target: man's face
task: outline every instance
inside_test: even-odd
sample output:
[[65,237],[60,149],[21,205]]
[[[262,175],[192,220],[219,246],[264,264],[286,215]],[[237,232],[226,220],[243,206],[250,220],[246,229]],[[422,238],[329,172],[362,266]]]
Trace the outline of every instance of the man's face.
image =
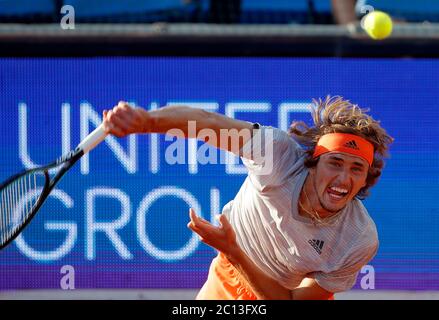
[[320,202],[316,208],[322,207],[325,210],[334,213],[344,208],[350,200],[352,200],[362,187],[366,186],[366,180],[369,166],[367,162],[362,158],[337,152],[330,152],[325,154],[321,155],[316,167],[310,169],[310,173],[312,177],[312,181],[315,194]]

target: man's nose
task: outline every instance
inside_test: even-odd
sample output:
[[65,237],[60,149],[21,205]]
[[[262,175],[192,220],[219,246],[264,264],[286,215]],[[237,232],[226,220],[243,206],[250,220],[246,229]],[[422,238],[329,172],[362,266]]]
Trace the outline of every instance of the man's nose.
[[351,178],[351,176],[349,170],[343,170],[339,175],[338,177],[339,183],[343,185],[344,186],[349,186]]

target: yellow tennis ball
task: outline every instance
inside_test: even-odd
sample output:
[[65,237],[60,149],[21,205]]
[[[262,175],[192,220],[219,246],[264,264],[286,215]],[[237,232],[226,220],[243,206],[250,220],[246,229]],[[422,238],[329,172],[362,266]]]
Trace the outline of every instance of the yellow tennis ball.
[[370,37],[376,40],[381,40],[386,38],[392,33],[393,25],[391,17],[387,14],[383,12],[379,11],[374,11],[369,13],[364,17],[363,24],[363,28]]

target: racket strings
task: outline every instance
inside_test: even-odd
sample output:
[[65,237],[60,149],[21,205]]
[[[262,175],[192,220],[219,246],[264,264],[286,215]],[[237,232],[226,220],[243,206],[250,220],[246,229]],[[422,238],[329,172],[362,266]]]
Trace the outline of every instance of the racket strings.
[[27,220],[37,202],[43,188],[45,181],[45,177],[42,173],[36,172],[32,172],[18,178],[0,191],[0,244],[2,245],[8,241]]

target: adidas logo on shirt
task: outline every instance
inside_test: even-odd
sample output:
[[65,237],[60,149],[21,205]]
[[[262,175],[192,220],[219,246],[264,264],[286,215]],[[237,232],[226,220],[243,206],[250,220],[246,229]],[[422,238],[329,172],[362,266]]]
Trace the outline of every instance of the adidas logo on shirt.
[[352,140],[347,142],[344,144],[344,147],[351,148],[356,150],[360,150],[355,141],[356,140]]
[[312,239],[314,240],[309,240],[308,242],[316,251],[319,255],[322,253],[323,246],[325,241],[319,240]]

